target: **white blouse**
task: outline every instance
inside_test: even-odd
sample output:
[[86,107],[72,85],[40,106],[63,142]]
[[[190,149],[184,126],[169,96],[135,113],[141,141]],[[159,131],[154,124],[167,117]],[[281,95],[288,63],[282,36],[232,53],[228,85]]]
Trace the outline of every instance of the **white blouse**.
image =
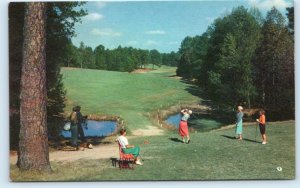
[[118,137],[117,140],[119,143],[121,147],[121,148],[125,148],[127,147],[125,146],[129,144],[127,138],[124,136],[122,135]]

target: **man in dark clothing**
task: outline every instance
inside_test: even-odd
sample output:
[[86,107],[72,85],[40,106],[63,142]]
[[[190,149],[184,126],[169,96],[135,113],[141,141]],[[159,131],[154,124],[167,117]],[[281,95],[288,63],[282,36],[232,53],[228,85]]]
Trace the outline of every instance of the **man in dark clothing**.
[[83,126],[84,123],[85,125],[87,116],[82,116],[81,111],[80,113],[81,108],[80,106],[76,106],[75,109],[77,116],[78,121],[77,125],[78,129],[78,135],[81,141],[83,142],[87,141],[85,139],[84,133]]
[[70,115],[71,127],[70,126],[71,136],[71,146],[76,147],[77,149],[78,145],[78,120],[76,111],[76,107],[73,107],[72,112]]

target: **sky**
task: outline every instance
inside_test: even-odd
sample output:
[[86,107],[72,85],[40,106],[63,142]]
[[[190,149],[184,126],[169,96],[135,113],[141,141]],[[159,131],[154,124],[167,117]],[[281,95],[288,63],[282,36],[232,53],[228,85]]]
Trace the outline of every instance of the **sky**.
[[200,35],[207,30],[208,26],[212,24],[215,19],[231,13],[233,7],[243,6],[247,8],[255,7],[259,9],[264,15],[274,6],[285,15],[286,11],[285,8],[293,5],[293,0],[215,0],[197,1],[125,1],[106,1],[108,2],[98,1],[89,2],[82,7],[88,11],[88,15],[82,18],[82,23],[74,25],[77,36],[72,39],[73,45],[79,47],[81,41],[87,46],[94,48],[102,44],[105,48],[112,49],[116,48],[120,45],[123,47],[131,47],[143,49],[156,49],[160,52],[164,53],[168,53],[172,51],[177,52],[183,39],[188,36],[192,36]]

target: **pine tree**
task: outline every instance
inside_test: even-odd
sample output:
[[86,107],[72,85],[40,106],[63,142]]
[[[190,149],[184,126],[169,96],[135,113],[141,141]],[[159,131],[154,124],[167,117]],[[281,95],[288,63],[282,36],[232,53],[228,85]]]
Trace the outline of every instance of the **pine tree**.
[[19,149],[18,163],[20,170],[29,170],[50,171],[51,169],[49,160],[48,143],[47,118],[47,105],[46,72],[45,51],[46,33],[45,29],[46,19],[46,3],[27,3],[25,9],[24,33],[23,56],[21,81],[20,110],[21,121]]

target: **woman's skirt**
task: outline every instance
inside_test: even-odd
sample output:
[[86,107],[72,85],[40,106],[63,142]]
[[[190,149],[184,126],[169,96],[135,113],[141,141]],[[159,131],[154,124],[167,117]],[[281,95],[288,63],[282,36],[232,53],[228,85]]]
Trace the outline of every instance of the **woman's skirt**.
[[238,134],[242,134],[243,124],[241,120],[240,123],[239,121],[236,125],[235,133],[238,135]]
[[188,126],[187,121],[180,121],[179,128],[179,133],[182,137],[185,136],[189,135],[188,128]]
[[136,146],[132,148],[124,148],[122,149],[125,154],[131,154],[135,157],[138,157],[139,156],[140,148],[139,146]]
[[266,128],[265,124],[263,124],[259,123],[259,126],[260,132],[262,135],[265,134],[266,130]]

